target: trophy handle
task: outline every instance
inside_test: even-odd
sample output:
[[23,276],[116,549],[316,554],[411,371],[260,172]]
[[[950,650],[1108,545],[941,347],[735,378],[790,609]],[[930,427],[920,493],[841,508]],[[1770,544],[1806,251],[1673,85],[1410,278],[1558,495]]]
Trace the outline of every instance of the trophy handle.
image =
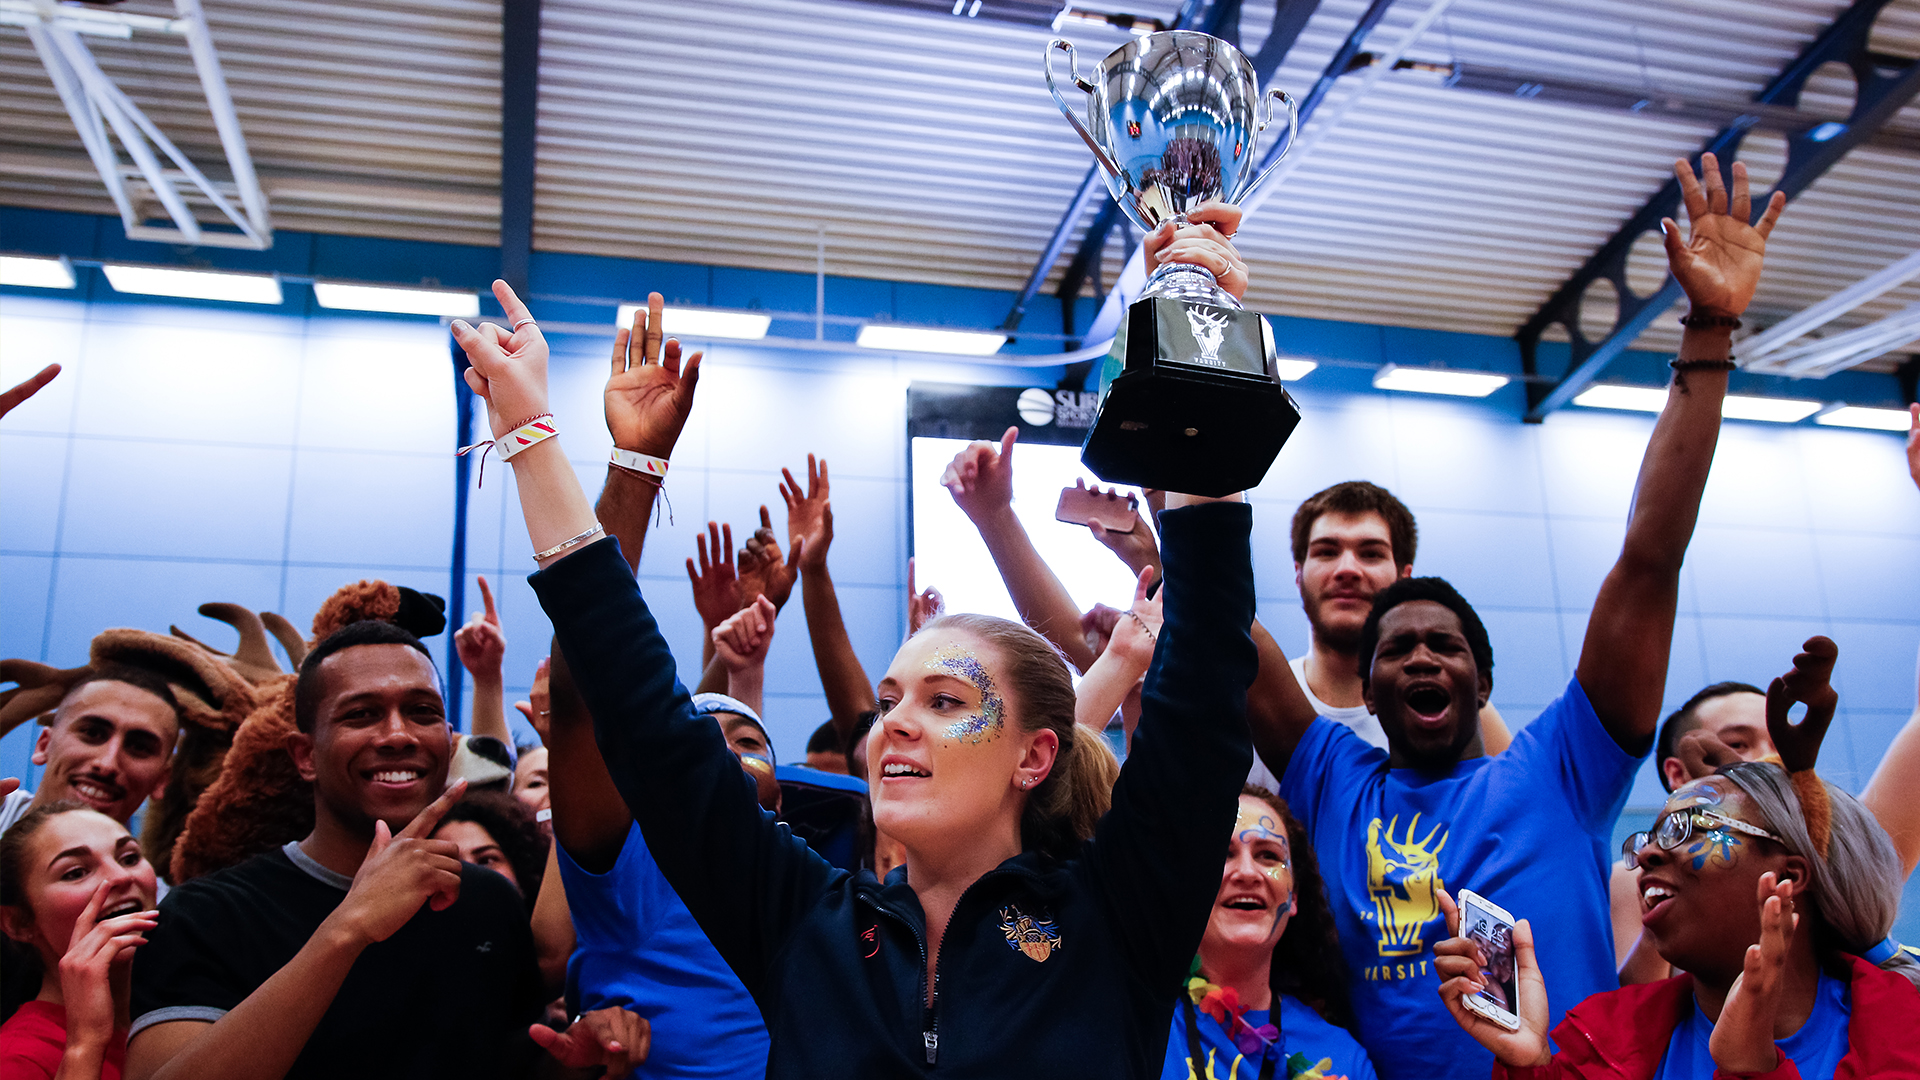
[[1266,182],[1295,143],[1298,131],[1297,107],[1294,99],[1283,90],[1275,88],[1268,90],[1264,96],[1265,109],[1256,133],[1264,131],[1273,121],[1273,103],[1276,98],[1286,104],[1289,129],[1280,155],[1249,184],[1230,201],[1240,203]]
[[1076,87],[1085,93],[1092,94],[1098,87],[1078,74],[1075,48],[1068,40],[1055,38],[1051,41],[1044,52],[1043,62],[1048,88],[1059,109],[1110,175],[1117,178],[1123,176],[1123,171],[1097,142],[1063,97],[1057,86],[1053,62],[1055,50],[1067,52],[1069,60],[1069,76]]

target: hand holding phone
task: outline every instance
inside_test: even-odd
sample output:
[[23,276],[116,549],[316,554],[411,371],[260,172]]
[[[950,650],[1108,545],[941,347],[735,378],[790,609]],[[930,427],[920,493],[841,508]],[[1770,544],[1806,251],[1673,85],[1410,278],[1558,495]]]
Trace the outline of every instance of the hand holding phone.
[[1549,1064],[1553,1055],[1547,1035],[1548,1005],[1543,979],[1534,953],[1531,926],[1524,920],[1516,921],[1509,912],[1470,890],[1460,889],[1457,902],[1442,890],[1437,897],[1453,936],[1434,945],[1434,968],[1440,979],[1439,994],[1458,1024],[1508,1067],[1540,1067]]
[[1088,488],[1083,480],[1076,480],[1075,486],[1063,489],[1056,510],[1056,520],[1084,526],[1096,521],[1109,532],[1130,533],[1138,526],[1137,498],[1131,494],[1121,495],[1118,489],[1106,491],[1098,487]]

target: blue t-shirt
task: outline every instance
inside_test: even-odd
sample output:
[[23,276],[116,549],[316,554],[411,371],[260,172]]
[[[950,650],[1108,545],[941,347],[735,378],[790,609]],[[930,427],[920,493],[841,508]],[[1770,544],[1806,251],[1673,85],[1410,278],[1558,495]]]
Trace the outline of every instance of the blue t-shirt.
[[[1364,1050],[1348,1032],[1326,1021],[1307,1005],[1287,995],[1277,995],[1281,1005],[1279,1058],[1272,1076],[1286,1080],[1285,1058],[1302,1053],[1312,1066],[1331,1058],[1329,1077],[1343,1076],[1350,1080],[1375,1080],[1376,1073]],[[1194,1010],[1199,1041],[1200,1071],[1193,1070],[1186,1026],[1186,1006],[1176,1006],[1161,1080],[1257,1080],[1264,1058],[1246,1058],[1218,1022],[1202,1011]],[[1249,1010],[1242,1017],[1248,1025],[1256,1028],[1271,1021],[1269,1010]]]
[[1438,997],[1431,948],[1448,934],[1434,891],[1468,888],[1532,924],[1555,1026],[1565,1011],[1596,992],[1617,989],[1608,896],[1609,841],[1640,761],[1621,749],[1597,718],[1577,679],[1497,756],[1462,761],[1445,775],[1389,768],[1387,752],[1368,745],[1348,729],[1322,718],[1313,723],[1290,760],[1280,791],[1307,829],[1325,878],[1349,972],[1359,1038],[1384,1078],[1483,1078],[1490,1074],[1493,1056],[1459,1028]]
[[585,872],[561,848],[558,859],[578,942],[567,968],[569,998],[577,998],[581,1012],[623,1006],[646,1018],[652,1027],[649,1058],[631,1074],[643,1078],[763,1077],[770,1042],[759,1009],[734,972],[724,962],[654,862],[638,827],[632,826],[615,865],[605,875]]
[[[1796,1033],[1775,1043],[1789,1060],[1793,1062],[1804,1080],[1830,1080],[1849,1048],[1850,990],[1847,983],[1820,972],[1813,1012]],[[1711,1080],[1717,1070],[1709,1049],[1713,1025],[1696,1003],[1688,1018],[1675,1028],[1667,1052],[1653,1080]]]

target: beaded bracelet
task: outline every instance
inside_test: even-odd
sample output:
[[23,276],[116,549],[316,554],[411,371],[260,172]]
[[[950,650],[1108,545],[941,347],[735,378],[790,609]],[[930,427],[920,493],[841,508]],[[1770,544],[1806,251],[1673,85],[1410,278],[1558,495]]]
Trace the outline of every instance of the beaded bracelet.
[[1721,327],[1733,329],[1741,328],[1743,324],[1739,317],[1704,314],[1689,314],[1682,317],[1677,321],[1684,327]]
[[1733,356],[1722,359],[1674,359],[1669,362],[1669,367],[1676,371],[1734,371],[1738,366]]

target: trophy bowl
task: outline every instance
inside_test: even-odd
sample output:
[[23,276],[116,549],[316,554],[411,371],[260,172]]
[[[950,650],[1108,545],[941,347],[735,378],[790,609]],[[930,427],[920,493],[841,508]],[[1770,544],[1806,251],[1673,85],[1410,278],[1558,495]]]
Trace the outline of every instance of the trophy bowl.
[[[1047,85],[1062,113],[1094,153],[1111,194],[1122,210],[1146,232],[1168,221],[1184,223],[1189,212],[1210,200],[1240,203],[1271,175],[1279,160],[1257,175],[1256,137],[1273,121],[1276,100],[1288,107],[1289,149],[1298,130],[1293,99],[1279,88],[1262,93],[1250,62],[1235,46],[1206,34],[1190,31],[1164,31],[1140,37],[1112,51],[1086,76],[1079,74],[1074,46],[1062,38],[1050,42],[1045,55]],[[1062,95],[1053,63],[1057,51],[1068,54],[1068,79],[1088,96],[1084,123]],[[1206,302],[1239,308],[1239,303],[1223,293]],[[1149,295],[1173,295],[1150,286]]]

